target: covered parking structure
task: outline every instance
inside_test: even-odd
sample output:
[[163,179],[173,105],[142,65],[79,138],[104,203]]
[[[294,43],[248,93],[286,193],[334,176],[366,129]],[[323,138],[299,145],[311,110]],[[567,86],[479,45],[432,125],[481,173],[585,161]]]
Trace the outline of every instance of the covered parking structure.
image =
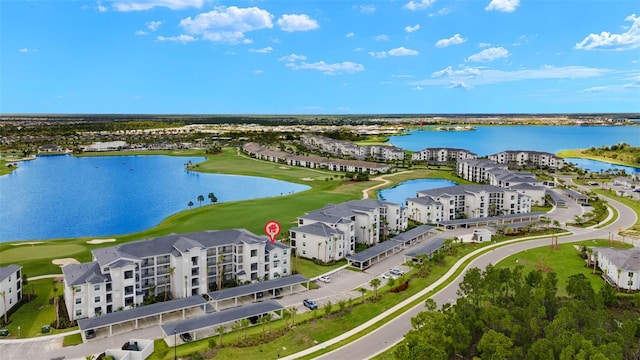
[[392,238],[391,240],[403,243],[403,248],[406,248],[415,244],[416,243],[421,241],[438,232],[438,231],[435,227],[427,225],[420,225],[412,229],[402,233]]
[[404,262],[410,261],[419,263],[423,262],[425,255],[429,259],[433,258],[433,254],[441,250],[444,246],[445,238],[441,237],[434,237],[425,240],[422,244],[414,249],[404,254]]
[[581,205],[590,203],[589,202],[589,198],[583,194],[577,191],[570,189],[564,189],[564,192],[567,197]]
[[[282,317],[283,306],[274,300],[250,304],[209,314],[195,318],[188,319],[162,325],[161,328],[165,336],[165,340],[169,346],[174,346],[178,340],[177,335],[185,333],[189,333],[194,340],[200,339],[213,336],[217,334],[217,327],[221,325],[227,327],[228,324],[244,319],[256,319],[261,316],[268,313],[275,313],[278,317]],[[281,310],[279,315],[276,311]]]
[[357,268],[363,270],[379,262],[388,256],[398,253],[404,249],[404,242],[389,240],[377,244],[353,255],[350,255],[345,258],[349,261],[349,265]]
[[[289,294],[299,291],[308,290],[309,279],[301,275],[297,274],[241,286],[225,289],[207,293],[216,311],[219,310],[240,305],[247,303],[255,302],[261,299],[271,297],[276,297],[287,288]],[[301,285],[306,283],[306,286]]]
[[131,309],[114,312],[95,317],[77,320],[83,341],[87,341],[86,332],[90,330],[95,331],[96,337],[105,337],[114,335],[114,326],[117,333],[122,333],[149,326],[161,324],[190,316],[203,315],[206,311],[206,307],[208,303],[202,296],[199,295],[183,298],[141,306]]
[[438,226],[442,226],[450,230],[462,228],[492,227],[520,223],[531,223],[540,221],[540,218],[546,214],[543,212],[530,212],[528,213],[507,214],[491,217],[487,217],[471,219],[460,219],[444,221],[438,223]]

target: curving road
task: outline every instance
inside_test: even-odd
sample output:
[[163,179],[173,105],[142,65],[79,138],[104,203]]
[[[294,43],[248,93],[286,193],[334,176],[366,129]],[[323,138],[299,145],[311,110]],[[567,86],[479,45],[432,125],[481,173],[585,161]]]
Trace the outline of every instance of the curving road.
[[[352,359],[356,357],[360,359],[368,359],[384,351],[403,340],[404,334],[411,330],[411,324],[410,319],[425,309],[421,303],[383,326],[355,341],[317,358],[329,360],[344,359]],[[432,297],[439,305],[450,302],[454,302],[457,297],[456,292],[467,268],[477,267],[483,269],[489,264],[494,264],[506,257],[525,250],[543,246],[550,244],[550,238],[515,243],[494,249],[476,258],[467,266],[463,272],[444,288]],[[600,229],[590,228],[586,229],[578,228],[570,228],[574,235],[560,237],[557,243],[568,243],[597,238],[608,238],[610,233],[617,233],[618,228],[626,229],[634,224],[637,219],[636,213],[620,202],[607,198],[609,204],[616,208],[619,213],[618,219],[613,223]]]

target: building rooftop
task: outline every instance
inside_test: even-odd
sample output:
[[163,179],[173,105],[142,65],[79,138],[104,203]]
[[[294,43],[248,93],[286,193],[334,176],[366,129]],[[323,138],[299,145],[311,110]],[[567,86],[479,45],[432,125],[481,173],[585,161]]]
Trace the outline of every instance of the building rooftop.
[[22,268],[22,266],[21,266],[13,264],[6,266],[0,267],[0,282],[3,281],[16,272]]

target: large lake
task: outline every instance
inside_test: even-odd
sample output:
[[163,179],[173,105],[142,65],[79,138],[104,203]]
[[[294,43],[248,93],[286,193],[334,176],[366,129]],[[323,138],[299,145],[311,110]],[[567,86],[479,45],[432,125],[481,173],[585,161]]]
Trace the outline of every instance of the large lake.
[[170,215],[188,209],[187,205],[191,200],[195,207],[201,206],[196,197],[203,195],[205,199],[202,205],[210,204],[207,194],[214,193],[219,202],[224,202],[278,196],[309,189],[309,186],[265,178],[201,173],[186,170],[184,164],[189,161],[196,163],[203,161],[203,157],[136,156],[94,157],[44,156],[32,161],[21,162],[17,170],[8,175],[0,176],[0,242],[20,240],[41,240],[57,238],[96,237],[125,234],[151,228]]
[[[406,135],[391,137],[389,143],[407,150],[416,151],[432,147],[447,147],[467,149],[481,156],[485,156],[507,150],[532,150],[556,153],[561,150],[606,146],[624,142],[634,146],[640,146],[640,126],[478,126],[476,131],[436,131],[434,126],[425,126],[424,129],[413,130]],[[628,173],[633,172],[640,173],[640,168],[613,165],[596,161],[590,161],[574,159],[566,159],[592,171],[597,171],[615,168],[625,169]]]

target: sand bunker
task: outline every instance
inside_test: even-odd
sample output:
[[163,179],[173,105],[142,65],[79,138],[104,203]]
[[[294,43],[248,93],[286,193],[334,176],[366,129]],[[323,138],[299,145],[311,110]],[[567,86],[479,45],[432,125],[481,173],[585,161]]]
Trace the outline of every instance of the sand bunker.
[[278,167],[281,169],[289,169],[289,167],[283,166]]
[[314,179],[306,177],[307,178],[301,178],[301,180],[306,181],[313,181]]
[[55,259],[51,261],[55,265],[60,265],[61,267],[70,264],[79,264],[81,263],[77,260],[73,258],[63,258],[59,259]]
[[116,239],[114,238],[110,238],[112,239],[95,239],[87,241],[88,244],[99,244],[103,243],[116,242]]
[[27,245],[34,245],[44,243],[42,242],[17,242],[19,243],[15,243],[11,244],[14,246]]

